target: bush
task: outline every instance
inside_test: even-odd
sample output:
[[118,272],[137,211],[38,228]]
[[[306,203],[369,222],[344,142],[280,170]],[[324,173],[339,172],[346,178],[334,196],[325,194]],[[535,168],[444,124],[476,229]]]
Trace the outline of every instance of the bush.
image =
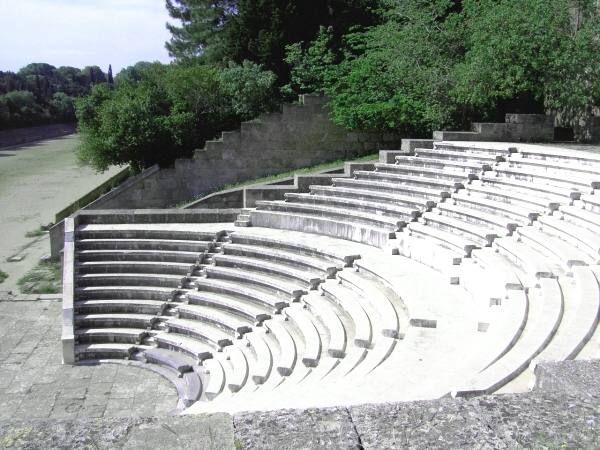
[[242,65],[231,65],[223,69],[214,66],[193,64],[165,65],[157,63],[136,68],[136,79],[122,78],[113,90],[104,85],[94,87],[90,96],[80,99],[76,108],[82,140],[79,156],[98,170],[105,170],[111,165],[129,164],[139,170],[156,163],[163,165],[171,164],[176,158],[190,156],[193,150],[203,145],[206,140],[216,137],[220,131],[235,128],[239,123],[273,107],[273,74],[264,71],[257,65],[247,62]]

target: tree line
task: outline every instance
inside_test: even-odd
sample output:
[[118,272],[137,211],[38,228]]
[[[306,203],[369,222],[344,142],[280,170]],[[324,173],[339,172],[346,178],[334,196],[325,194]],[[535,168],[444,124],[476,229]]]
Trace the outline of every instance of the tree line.
[[74,99],[89,94],[92,86],[96,84],[107,83],[112,77],[112,71],[109,66],[109,73],[105,73],[97,66],[90,66],[80,69],[74,67],[64,66],[57,68],[47,63],[33,63],[21,68],[18,72],[0,71],[0,129],[46,124],[56,122],[73,122],[75,118]]
[[402,132],[407,136],[429,136],[434,129],[462,129],[477,120],[502,120],[505,112],[556,113],[559,125],[572,127],[579,138],[587,120],[600,106],[600,7],[596,0],[329,0],[314,2],[299,0],[166,0],[167,10],[176,23],[168,25],[172,38],[165,45],[176,61],[169,65],[141,63],[124,70],[113,90],[102,85],[93,87],[91,95],[78,101],[77,116],[83,137],[82,156],[101,170],[112,164],[131,164],[139,169],[154,163],[168,164],[178,157],[186,156],[223,130],[234,128],[245,120],[295,98],[299,93],[320,92],[329,96],[333,121],[349,129]]

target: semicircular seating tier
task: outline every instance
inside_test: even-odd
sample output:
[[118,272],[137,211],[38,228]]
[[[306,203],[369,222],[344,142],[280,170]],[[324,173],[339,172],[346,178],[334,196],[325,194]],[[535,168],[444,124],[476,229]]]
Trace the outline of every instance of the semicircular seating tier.
[[255,209],[243,211],[245,228],[229,223],[197,223],[123,220],[123,214],[81,215],[74,228],[73,268],[65,268],[65,280],[73,272],[73,327],[75,360],[135,360],[173,380],[180,394],[180,409],[190,413],[352,404],[525,391],[531,385],[536,361],[600,357],[600,291],[598,286],[600,243],[600,155],[545,146],[523,144],[436,142],[433,149],[417,149],[412,155],[398,153],[394,164],[378,162],[373,171],[356,171],[353,178],[333,178],[331,186],[312,186],[309,193],[288,193],[284,201],[261,201]]

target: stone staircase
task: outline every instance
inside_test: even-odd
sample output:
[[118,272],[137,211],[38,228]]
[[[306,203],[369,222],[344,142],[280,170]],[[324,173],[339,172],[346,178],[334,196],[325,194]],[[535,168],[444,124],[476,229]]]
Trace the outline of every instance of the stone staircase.
[[599,155],[536,145],[441,141],[428,148],[416,148],[412,155],[389,153],[371,170],[355,170],[353,178],[333,178],[331,186],[313,185],[308,193],[288,193],[283,200],[257,202],[257,208],[243,210],[234,223],[192,223],[181,220],[133,219],[127,215],[75,216],[66,227],[64,291],[73,293],[72,318],[66,301],[63,341],[66,362],[126,358],[139,360],[173,380],[180,393],[180,407],[188,412],[225,411],[335,405],[472,395],[528,390],[537,361],[600,357],[598,262],[600,253]]

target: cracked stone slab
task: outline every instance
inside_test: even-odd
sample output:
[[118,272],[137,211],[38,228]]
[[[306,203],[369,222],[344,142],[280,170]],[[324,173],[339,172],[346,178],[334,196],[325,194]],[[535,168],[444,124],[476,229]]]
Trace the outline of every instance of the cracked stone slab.
[[228,414],[221,413],[209,415],[159,418],[125,418],[103,419],[54,420],[0,421],[0,449],[44,449],[48,448],[75,449],[91,448],[98,449],[121,449],[160,448],[161,450],[176,449],[234,450],[232,417]]
[[333,408],[319,408],[287,410],[263,411],[234,414],[234,423],[236,444],[239,448],[246,449],[312,450],[321,449],[361,449],[360,443],[355,429],[347,409],[342,407]]

